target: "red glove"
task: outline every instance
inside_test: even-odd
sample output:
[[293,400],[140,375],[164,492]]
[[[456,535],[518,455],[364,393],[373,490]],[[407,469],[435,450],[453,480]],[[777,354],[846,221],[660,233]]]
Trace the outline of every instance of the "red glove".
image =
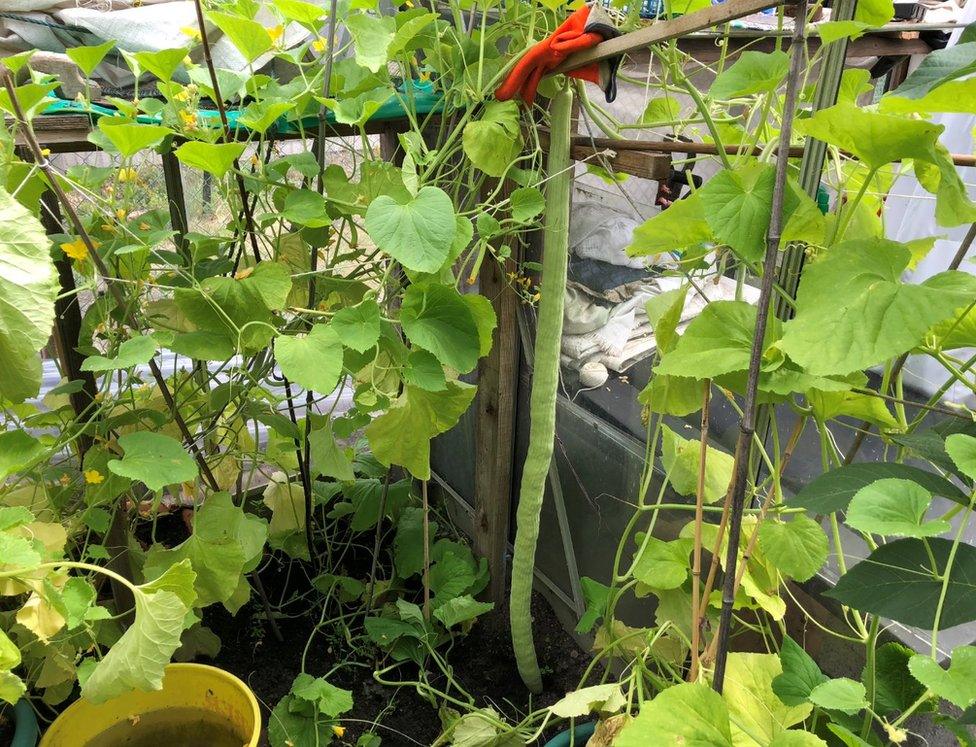
[[[533,102],[541,78],[564,62],[571,54],[590,48],[607,39],[617,36],[618,32],[609,21],[609,17],[602,7],[597,6],[592,14],[590,6],[584,6],[570,15],[551,36],[533,46],[519,61],[495,94],[498,100],[508,100],[518,95],[529,105]],[[572,77],[592,82],[600,86],[604,91],[608,102],[614,100],[616,93],[615,76],[619,57],[602,63],[593,63],[567,73]]]

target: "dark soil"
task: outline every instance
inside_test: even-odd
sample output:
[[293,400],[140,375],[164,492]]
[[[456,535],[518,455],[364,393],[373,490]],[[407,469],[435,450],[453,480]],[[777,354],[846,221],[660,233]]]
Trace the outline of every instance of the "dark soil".
[[[530,711],[550,705],[577,687],[589,658],[566,631],[543,596],[535,594],[532,605],[533,629],[546,690],[532,697],[521,682],[511,647],[507,608],[499,608],[479,618],[467,636],[460,636],[449,650],[441,650],[453,670],[453,678],[477,700],[478,707],[491,707],[514,723]],[[250,686],[261,704],[265,726],[271,710],[288,692],[301,669],[303,650],[319,620],[319,608],[308,595],[310,571],[297,562],[285,563],[273,558],[262,570],[261,580],[268,596],[276,606],[283,599],[307,597],[281,607],[287,616],[275,618],[283,640],[277,641],[257,594],[234,617],[218,604],[204,611],[204,622],[222,641],[221,649],[215,660],[202,659],[237,675]],[[320,677],[344,662],[348,663],[329,676],[331,684],[353,691],[354,709],[340,720],[346,729],[342,742],[353,746],[360,735],[372,730],[382,737],[384,747],[430,746],[442,730],[437,710],[410,685],[396,688],[378,684],[372,677],[376,664],[371,657],[379,654],[366,645],[357,655],[334,627],[319,630],[308,649],[304,671]],[[155,540],[173,547],[188,536],[189,524],[180,512],[159,517],[155,530]],[[348,557],[343,570],[359,577],[368,576],[368,565]],[[151,523],[146,522],[137,527],[136,536],[147,546],[151,541]],[[406,665],[398,671],[400,679],[412,679],[416,674]],[[432,677],[432,684],[442,689],[447,684]]]
[[[577,686],[588,659],[561,625],[543,596],[535,595],[532,610],[535,634],[546,690],[533,698],[523,686],[511,650],[507,610],[497,609],[479,619],[468,635],[461,638],[446,655],[456,680],[477,699],[479,706],[489,706],[514,721],[533,709],[550,705]],[[233,673],[249,684],[262,704],[265,720],[276,703],[286,694],[300,669],[303,648],[318,619],[305,616],[278,622],[285,642],[276,642],[260,605],[252,601],[234,617],[216,606],[207,611],[205,621],[222,640],[222,650],[212,663]],[[410,687],[393,688],[378,684],[372,679],[373,663],[364,659],[362,667],[345,667],[329,678],[333,684],[353,691],[354,709],[341,721],[347,728],[343,741],[353,745],[360,734],[373,730],[382,737],[384,746],[431,745],[441,731],[438,714],[431,704]],[[336,653],[345,656],[344,642],[315,638],[306,660],[306,671],[320,677],[337,663]],[[269,596],[275,597],[272,587],[267,589]],[[405,666],[404,678],[411,676]]]

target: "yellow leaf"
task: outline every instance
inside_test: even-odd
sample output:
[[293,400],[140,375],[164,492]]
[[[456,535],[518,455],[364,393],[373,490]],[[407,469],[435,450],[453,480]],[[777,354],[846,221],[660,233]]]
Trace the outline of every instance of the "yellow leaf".
[[17,612],[16,621],[31,631],[41,640],[45,642],[65,626],[65,619],[45,600],[36,593],[33,593],[21,609]]

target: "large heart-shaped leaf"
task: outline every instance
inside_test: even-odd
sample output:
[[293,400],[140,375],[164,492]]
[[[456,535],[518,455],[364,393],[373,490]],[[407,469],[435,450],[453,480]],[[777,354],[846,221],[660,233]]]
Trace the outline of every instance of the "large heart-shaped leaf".
[[935,473],[915,467],[892,462],[851,464],[823,473],[804,486],[799,493],[786,499],[789,505],[802,507],[814,514],[825,514],[845,510],[855,494],[864,487],[882,479],[891,478],[913,481],[929,492],[948,498],[964,505],[968,505],[968,497],[952,483]]
[[709,96],[719,99],[730,99],[758,93],[771,92],[783,81],[789,69],[789,55],[781,50],[768,53],[754,51],[747,51],[742,53],[734,63],[717,75],[709,90]]
[[5,190],[0,189],[0,395],[16,403],[37,394],[40,386],[41,368],[37,353],[47,343],[54,321],[54,301],[58,292],[57,278],[49,250],[50,242],[38,220]]
[[124,451],[124,457],[120,460],[110,460],[107,465],[109,470],[115,474],[142,482],[153,491],[159,491],[165,486],[192,480],[197,477],[198,469],[197,464],[178,441],[161,433],[147,432],[137,432],[123,435],[119,439],[119,444]]
[[477,363],[481,349],[478,325],[470,308],[454,288],[434,283],[424,283],[408,287],[404,295],[401,310],[401,321],[404,333],[411,342],[431,352],[444,364],[462,373],[470,372]]
[[755,164],[743,168],[721,170],[698,193],[706,219],[714,235],[743,258],[752,261],[759,260],[764,255],[766,235],[770,221],[773,186],[775,178],[775,168],[769,164]]
[[469,122],[463,130],[462,140],[464,152],[475,166],[493,177],[502,177],[522,148],[522,139],[518,106],[513,99],[505,102],[491,101],[486,105],[479,119]]
[[342,369],[342,346],[337,334],[330,326],[323,324],[315,324],[307,334],[288,336],[282,335],[275,340],[275,355],[284,376],[306,389],[323,394],[330,394],[338,384]]
[[353,39],[355,50],[355,58],[357,63],[375,73],[385,66],[389,58],[389,49],[396,31],[396,24],[394,18],[389,16],[379,17],[363,13],[356,13],[347,16],[344,20],[346,27]]
[[928,689],[940,697],[945,699],[962,709],[966,709],[976,701],[976,646],[959,646],[952,651],[951,662],[948,670],[943,669],[938,662],[927,656],[917,654],[910,659],[908,666],[911,674]]
[[382,194],[374,199],[367,210],[365,218],[366,229],[379,248],[411,270],[431,273],[437,271],[448,258],[457,229],[457,224],[452,201],[444,191],[436,187],[426,186],[420,189],[416,196],[405,202],[399,202],[392,197]]
[[930,328],[970,302],[976,293],[976,279],[966,273],[944,272],[916,285],[901,282],[901,275],[911,260],[911,249],[901,244],[881,239],[848,241],[836,246],[819,261],[805,268],[798,292],[796,317],[785,325],[780,345],[791,359],[814,375],[846,374],[869,367],[906,351],[918,344]]
[[873,534],[908,537],[933,537],[947,532],[951,526],[944,520],[923,521],[933,496],[921,486],[911,480],[897,479],[883,479],[866,486],[855,494],[848,507],[845,522],[849,526],[860,531]]
[[663,745],[686,744],[698,747],[732,747],[733,743],[730,729],[728,708],[721,696],[703,684],[682,683],[663,690],[653,700],[643,703],[637,716],[623,728],[614,743],[615,747],[646,747],[650,745]]
[[[942,538],[917,539],[912,538],[899,540],[880,546],[840,578],[836,586],[825,594],[860,611],[879,615],[905,624],[927,629],[932,629],[943,585],[941,574],[946,570],[949,554],[955,544],[950,540]],[[962,542],[957,547],[948,583],[940,624],[943,629],[976,620],[976,547]],[[937,568],[932,568],[933,559]]]

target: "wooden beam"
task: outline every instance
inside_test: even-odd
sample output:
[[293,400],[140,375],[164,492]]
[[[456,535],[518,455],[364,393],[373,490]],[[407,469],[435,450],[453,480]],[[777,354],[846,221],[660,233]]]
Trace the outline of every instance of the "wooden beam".
[[614,172],[622,173],[641,178],[659,181],[669,178],[671,169],[671,159],[669,155],[631,150],[614,151],[610,148],[597,148],[585,143],[574,143],[571,147],[571,158],[600,166],[607,167]]
[[[516,408],[520,348],[517,315],[519,298],[506,279],[506,272],[516,268],[516,260],[511,257],[502,263],[489,256],[483,264],[479,277],[479,292],[490,300],[497,319],[491,352],[478,363],[478,388],[475,401],[475,463],[473,536],[475,553],[487,559],[490,573],[489,599],[499,605],[505,601],[507,582],[507,558],[513,490],[513,472]],[[507,197],[515,186],[506,182],[501,197]]]
[[655,22],[648,26],[606,41],[569,57],[565,62],[554,69],[551,74],[565,73],[586,65],[622,55],[665,41],[718,25],[773,7],[783,4],[783,0],[728,0],[723,3],[672,19]]

